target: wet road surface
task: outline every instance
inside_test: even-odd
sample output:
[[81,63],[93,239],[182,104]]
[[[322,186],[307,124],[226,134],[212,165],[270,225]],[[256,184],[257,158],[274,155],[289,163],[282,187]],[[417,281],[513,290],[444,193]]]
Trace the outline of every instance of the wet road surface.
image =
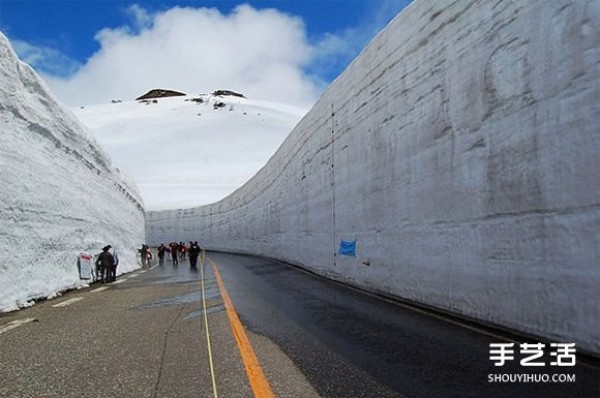
[[[277,261],[252,257],[213,253],[208,257],[217,264],[242,320],[248,329],[272,340],[286,353],[304,374],[322,397],[572,397],[600,397],[600,370],[579,361],[574,367],[562,367],[550,366],[551,360],[547,352],[545,358],[546,367],[521,367],[518,347],[515,355],[517,359],[497,368],[489,358],[490,343],[503,343],[511,341],[481,333],[433,316],[403,307],[306,273]],[[575,383],[489,383],[489,374],[542,374],[575,374]]]

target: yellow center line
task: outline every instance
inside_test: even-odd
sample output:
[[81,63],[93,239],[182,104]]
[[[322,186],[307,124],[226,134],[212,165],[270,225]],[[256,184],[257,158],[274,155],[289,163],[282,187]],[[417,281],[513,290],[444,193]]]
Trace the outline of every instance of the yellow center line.
[[208,259],[211,265],[221,293],[226,309],[232,329],[234,335],[243,360],[249,382],[256,398],[275,398],[275,396],[261,366],[242,325],[227,291],[224,285],[216,265],[212,260]]

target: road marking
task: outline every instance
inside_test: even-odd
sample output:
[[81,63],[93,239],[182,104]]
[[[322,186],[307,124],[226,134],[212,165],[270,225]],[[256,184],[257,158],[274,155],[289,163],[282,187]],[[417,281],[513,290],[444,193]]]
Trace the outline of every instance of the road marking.
[[214,398],[218,398],[218,395],[216,381],[211,348],[210,335],[208,323],[207,309],[206,304],[205,291],[205,287],[204,268],[205,264],[203,261],[201,264],[201,283],[202,301],[204,316],[205,325],[207,340],[208,353],[212,384]]
[[127,278],[131,279],[132,278],[138,277],[140,274],[134,274],[127,277]]
[[112,285],[119,284],[125,282],[126,279],[120,279],[116,281],[111,283]]
[[243,327],[227,291],[224,285],[216,265],[211,259],[208,259],[211,265],[221,293],[235,338],[243,360],[249,382],[256,398],[276,398],[265,375]]
[[51,307],[62,307],[67,306],[84,299],[83,297],[77,297],[70,299],[54,305]]
[[90,292],[92,293],[99,292],[109,289],[109,287],[107,286],[102,286],[104,287],[100,287],[95,289]]
[[35,318],[24,318],[26,319],[12,321],[5,325],[1,327],[0,328],[0,334],[1,334],[8,331],[28,323],[32,322],[36,320]]

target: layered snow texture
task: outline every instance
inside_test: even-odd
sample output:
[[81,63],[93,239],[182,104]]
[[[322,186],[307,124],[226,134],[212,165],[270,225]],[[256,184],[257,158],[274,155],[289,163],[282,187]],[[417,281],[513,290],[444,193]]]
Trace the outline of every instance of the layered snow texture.
[[[418,0],[396,17],[328,89],[268,163],[255,177],[225,200],[203,208],[148,213],[147,232],[150,242],[197,239],[209,248],[271,256],[308,268],[314,272],[377,292],[420,303],[484,322],[557,341],[576,342],[579,350],[600,354],[599,262],[600,186],[597,179],[600,168],[600,1],[490,1],[435,2]],[[356,257],[336,255],[341,240],[356,241]]]
[[75,117],[58,104],[43,82],[29,66],[19,61],[5,36],[0,33],[0,220],[0,313],[31,304],[31,300],[53,296],[67,289],[84,286],[86,281],[80,281],[77,264],[80,251],[96,255],[104,245],[110,244],[117,249],[120,260],[118,273],[138,268],[135,248],[144,241],[144,207],[136,187],[111,166],[110,160]]

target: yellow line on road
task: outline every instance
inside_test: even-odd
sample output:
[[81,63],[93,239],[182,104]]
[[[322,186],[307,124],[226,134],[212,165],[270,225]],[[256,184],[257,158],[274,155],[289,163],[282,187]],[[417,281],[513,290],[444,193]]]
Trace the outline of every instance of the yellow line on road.
[[226,309],[232,329],[234,335],[243,360],[249,382],[256,398],[275,398],[275,396],[261,366],[242,325],[235,309],[221,278],[220,274],[216,265],[212,260],[208,259],[211,265],[221,293]]

